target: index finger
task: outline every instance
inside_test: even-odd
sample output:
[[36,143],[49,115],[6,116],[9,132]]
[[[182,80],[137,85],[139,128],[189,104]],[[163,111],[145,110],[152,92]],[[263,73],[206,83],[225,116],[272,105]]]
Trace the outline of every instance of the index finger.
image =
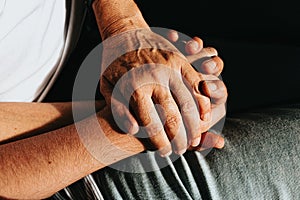
[[[188,144],[193,146],[197,146],[198,145],[200,141],[199,139],[203,128],[202,126],[203,124],[200,119],[199,109],[190,91],[186,86],[180,77],[181,75],[176,74],[171,78],[170,85],[171,89],[175,99],[180,109],[180,110],[188,136]],[[209,108],[210,110],[210,106],[209,104]]]
[[148,137],[154,147],[157,148],[161,156],[164,157],[170,155],[172,152],[172,148],[169,139],[166,134],[162,123],[158,113],[157,112],[154,104],[152,100],[150,95],[146,95],[143,91],[142,88],[138,88],[132,95],[134,100],[130,102],[132,106],[133,106],[135,111],[142,126],[141,128],[145,130],[148,135]]

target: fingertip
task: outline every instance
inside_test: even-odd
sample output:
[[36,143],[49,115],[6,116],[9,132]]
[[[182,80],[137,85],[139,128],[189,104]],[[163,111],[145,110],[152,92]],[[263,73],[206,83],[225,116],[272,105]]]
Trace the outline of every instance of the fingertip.
[[133,126],[132,133],[134,134],[138,133],[139,129],[139,128],[138,124],[134,124]]
[[217,64],[214,59],[209,59],[203,62],[201,68],[202,68],[202,72],[203,71],[207,74],[214,74],[219,72],[218,67],[217,69]]
[[185,46],[185,50],[187,54],[193,55],[196,54],[200,51],[200,47],[198,42],[193,40],[191,40],[187,42]]
[[211,56],[211,58],[206,60],[201,64],[200,68],[203,73],[218,76],[222,73],[224,66],[224,61],[218,56]]
[[220,149],[224,148],[225,144],[225,140],[224,137],[220,136],[219,137],[214,147]]
[[203,46],[203,40],[196,36],[192,38],[194,39],[193,40],[197,42],[199,46],[199,50],[202,50]]
[[131,128],[129,129],[129,133],[133,135],[138,133],[139,129],[139,126],[136,124],[132,124]]
[[179,38],[178,32],[174,30],[170,30],[167,35],[168,39],[172,42],[177,42]]
[[190,143],[190,144],[192,147],[196,147],[200,144],[201,140],[201,137],[200,137],[193,139]]
[[162,157],[167,157],[171,155],[172,154],[172,150],[171,147],[168,146],[160,149],[159,150],[159,155]]
[[202,50],[203,46],[203,41],[198,37],[193,37],[193,39],[187,42],[185,48],[186,53],[190,54],[191,55],[197,54],[198,53]]
[[196,36],[192,38],[194,39],[193,40],[197,41],[202,47],[203,45],[203,40]]
[[178,155],[183,155],[186,151],[187,149],[185,147],[184,149],[178,150],[177,150],[174,152]]

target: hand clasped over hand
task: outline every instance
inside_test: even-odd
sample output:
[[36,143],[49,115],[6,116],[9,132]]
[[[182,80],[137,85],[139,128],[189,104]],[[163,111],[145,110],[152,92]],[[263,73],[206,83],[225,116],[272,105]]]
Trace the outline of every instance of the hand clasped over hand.
[[[195,147],[199,145],[202,133],[206,132],[212,125],[214,117],[212,117],[213,107],[210,100],[211,91],[207,84],[200,85],[200,88],[204,91],[203,94],[199,91],[199,83],[205,80],[219,81],[218,77],[211,75],[204,75],[196,71],[182,54],[166,39],[148,29],[138,29],[123,33],[119,35],[111,37],[104,41],[103,59],[102,66],[102,74],[100,78],[100,89],[107,102],[111,107],[117,124],[125,129],[127,133],[135,134],[140,129],[139,124],[146,131],[151,142],[155,148],[157,148],[162,156],[167,156],[171,154],[172,149],[178,154],[183,154],[189,146]],[[135,116],[130,113],[129,106],[133,109]],[[222,111],[219,115],[225,115]],[[214,118],[220,118],[220,116]]]

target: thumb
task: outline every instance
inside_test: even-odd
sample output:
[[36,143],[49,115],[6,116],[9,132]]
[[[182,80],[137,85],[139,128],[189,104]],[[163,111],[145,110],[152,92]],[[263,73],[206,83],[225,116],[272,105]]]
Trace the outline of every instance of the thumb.
[[129,106],[126,106],[124,98],[120,93],[121,92],[114,92],[114,94],[112,94],[112,90],[113,88],[108,81],[105,78],[100,80],[102,84],[100,89],[102,94],[103,95],[108,106],[111,110],[114,120],[116,124],[123,132],[131,134],[135,134],[139,131],[139,127],[137,122],[129,110]]
[[225,143],[224,137],[218,134],[217,134],[210,132],[206,132],[202,134],[201,135],[201,140],[200,144],[196,147],[195,147],[190,150],[202,151],[207,149],[212,148],[222,149],[224,147]]

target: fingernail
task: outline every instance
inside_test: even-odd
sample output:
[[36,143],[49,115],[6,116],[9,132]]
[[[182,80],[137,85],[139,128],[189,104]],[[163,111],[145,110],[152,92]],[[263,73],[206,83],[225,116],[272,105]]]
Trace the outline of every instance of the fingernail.
[[186,45],[190,47],[188,48],[192,48],[194,50],[198,50],[199,49],[199,45],[198,42],[194,41],[195,40],[191,40],[189,41],[188,41]]
[[216,91],[218,88],[216,84],[212,82],[208,81],[207,82],[207,86],[209,87],[210,91]]
[[166,152],[162,151],[160,152],[160,156],[163,157],[167,157],[171,155],[172,154],[172,150]]
[[215,148],[219,148],[220,149],[224,147],[225,146],[225,142],[224,138],[220,137],[215,145]]
[[179,39],[179,35],[178,35],[177,31],[173,30],[170,30],[168,34],[168,37],[170,41],[175,42]]
[[207,65],[211,72],[215,71],[216,65],[217,67],[216,62],[212,61],[214,60],[210,60],[205,63]]
[[158,149],[158,152],[161,157],[167,157],[171,155],[172,153],[172,149],[171,145],[166,145],[168,146],[165,146],[161,148]]
[[131,129],[130,128],[129,132],[134,135],[135,134],[139,131],[139,126],[135,124],[132,124]]
[[131,123],[130,121],[126,120],[125,119],[124,124],[125,128],[128,133],[133,135],[137,133],[139,129],[140,128],[136,125]]
[[130,134],[131,124],[128,120],[124,120],[124,124],[125,130],[126,131]]
[[175,153],[179,155],[183,155],[186,151],[186,149],[180,149],[182,150],[177,150]]
[[198,137],[198,138],[193,139],[191,143],[191,146],[196,147],[200,144],[201,138],[202,137]]

